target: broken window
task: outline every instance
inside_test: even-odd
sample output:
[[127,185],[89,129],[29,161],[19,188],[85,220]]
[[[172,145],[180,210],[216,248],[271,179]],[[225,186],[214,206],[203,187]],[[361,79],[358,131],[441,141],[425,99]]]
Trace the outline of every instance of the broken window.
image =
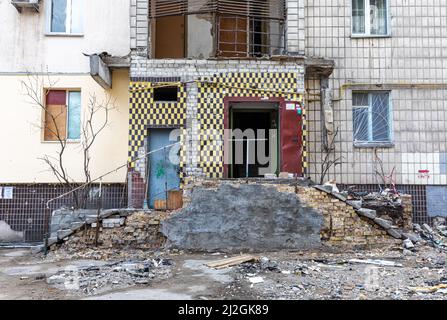
[[52,90],[48,90],[46,96],[46,100],[44,120],[44,141],[62,141],[66,139],[72,140],[76,140],[80,139],[81,131],[81,91]]
[[[182,58],[191,55],[200,56],[203,49],[202,56],[239,57],[259,57],[283,54],[285,46],[284,26],[285,22],[285,0],[152,0],[150,5],[152,53],[155,58]],[[214,47],[214,54],[209,52],[209,47]],[[204,42],[211,36],[208,45]]]
[[75,34],[81,34],[82,32],[83,0],[51,0],[50,4],[49,25],[49,32],[52,33]]
[[177,102],[178,100],[178,87],[160,87],[158,88],[154,88],[154,101],[157,102]]
[[387,0],[352,0],[352,31],[353,35],[374,36],[386,35],[389,33],[388,20],[388,5]]
[[256,0],[252,1],[236,1],[223,3],[218,12],[218,44],[217,55],[225,57],[258,57],[276,55],[282,54],[284,49],[284,35],[285,9],[283,1]]
[[369,143],[391,143],[391,123],[390,100],[389,92],[354,92],[352,97],[353,105],[353,120],[354,142],[356,144]]

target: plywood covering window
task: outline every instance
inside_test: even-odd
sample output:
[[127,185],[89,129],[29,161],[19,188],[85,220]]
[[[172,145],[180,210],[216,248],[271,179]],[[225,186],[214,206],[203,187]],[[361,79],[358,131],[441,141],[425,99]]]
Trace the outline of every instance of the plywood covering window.
[[258,57],[284,54],[285,44],[284,28],[285,24],[285,0],[150,0],[151,40],[153,48],[152,53],[155,58],[184,58],[187,51],[186,34],[191,35],[195,34],[198,30],[194,30],[194,26],[186,26],[186,15],[192,15],[211,14],[214,26],[214,39],[215,55],[222,57]]
[[186,21],[184,13],[186,1],[180,0],[152,0],[150,3],[151,25],[151,31],[153,51],[153,55],[155,59],[172,58],[184,58],[186,50],[185,36],[186,28]]
[[80,140],[81,131],[81,91],[59,90],[48,90],[46,93],[45,109],[44,116],[44,141]]

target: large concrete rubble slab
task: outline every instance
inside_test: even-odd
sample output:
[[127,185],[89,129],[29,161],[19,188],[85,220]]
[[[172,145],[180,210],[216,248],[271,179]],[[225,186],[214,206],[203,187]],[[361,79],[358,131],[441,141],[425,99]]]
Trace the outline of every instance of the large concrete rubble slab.
[[197,187],[192,192],[190,205],[162,222],[161,231],[168,239],[168,245],[177,248],[210,251],[222,249],[229,250],[239,250],[256,248],[256,250],[277,249],[305,249],[319,247],[321,243],[320,231],[323,223],[323,215],[319,212],[304,205],[296,194],[292,193],[280,192],[274,187],[257,184],[223,184],[214,189]]

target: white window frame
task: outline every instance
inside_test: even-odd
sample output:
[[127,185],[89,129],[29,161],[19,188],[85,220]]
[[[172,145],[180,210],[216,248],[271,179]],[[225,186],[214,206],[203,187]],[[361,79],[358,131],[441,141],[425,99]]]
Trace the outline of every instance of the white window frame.
[[[353,91],[352,94],[353,95],[357,93],[362,94],[368,94],[368,105],[360,106],[356,106],[352,105],[352,111],[354,112],[355,109],[368,109],[368,141],[359,141],[355,140],[355,132],[353,131],[353,141],[355,147],[394,147],[394,140],[393,131],[394,133],[393,124],[393,119],[391,91],[383,90],[372,90],[370,91]],[[372,111],[372,96],[379,93],[388,93],[388,126],[389,130],[388,134],[389,138],[389,141],[377,141],[373,140],[373,135],[372,128],[373,130]],[[354,116],[353,118],[353,128],[354,130]]]
[[351,9],[351,38],[364,38],[368,37],[372,38],[376,38],[391,37],[391,28],[390,21],[391,23],[390,8],[390,1],[386,0],[386,20],[387,30],[386,34],[371,34],[370,4],[370,0],[363,0],[364,4],[365,12],[365,33],[354,33],[353,12],[353,0],[350,1]]
[[[57,36],[82,36],[85,34],[82,32],[75,33],[71,32],[72,18],[72,0],[67,0],[67,9],[65,25],[66,27],[66,31],[64,32],[53,32],[51,31],[52,23],[52,0],[48,0],[47,2],[46,11],[47,20],[46,27],[46,35]],[[84,28],[84,23],[82,20],[82,27],[81,25],[83,31]],[[85,6],[83,2],[81,2],[81,6]]]

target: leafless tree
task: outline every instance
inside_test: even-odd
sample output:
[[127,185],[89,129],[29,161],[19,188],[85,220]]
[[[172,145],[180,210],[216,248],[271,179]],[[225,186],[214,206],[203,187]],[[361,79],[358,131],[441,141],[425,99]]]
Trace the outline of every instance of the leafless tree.
[[[46,104],[46,98],[49,92],[47,89],[57,87],[57,81],[53,80],[48,72],[42,75],[34,74],[29,74],[26,79],[21,82],[24,93],[28,98],[31,104],[39,108],[43,112],[45,121],[50,121],[51,125],[46,125],[41,122],[37,125],[40,130],[44,130],[48,132],[54,137],[58,147],[56,152],[56,156],[45,154],[39,159],[43,161],[59,182],[65,185],[68,189],[72,189],[76,188],[80,181],[76,181],[70,176],[68,167],[65,162],[67,147],[67,138],[66,129],[59,127],[58,117],[62,114],[55,114],[49,111]],[[115,101],[108,93],[103,101],[98,101],[96,94],[90,94],[89,101],[84,113],[83,120],[81,126],[81,137],[80,146],[83,157],[83,168],[85,187],[78,190],[72,194],[74,208],[85,208],[88,200],[91,180],[91,169],[92,149],[99,136],[109,124],[109,117],[110,113],[115,107]]]
[[393,190],[393,192],[397,193],[397,191],[395,183],[395,173],[396,169],[394,166],[388,176],[385,172],[384,165],[382,160],[378,154],[378,151],[376,147],[374,150],[374,157],[375,171],[374,171],[379,188],[382,189],[382,185],[386,188]]
[[320,173],[320,179],[319,183],[324,184],[326,176],[331,168],[340,165],[343,158],[340,156],[341,157],[336,157],[335,141],[339,133],[339,127],[337,127],[335,132],[329,142],[328,140],[328,144],[325,148],[324,146],[321,162]]

